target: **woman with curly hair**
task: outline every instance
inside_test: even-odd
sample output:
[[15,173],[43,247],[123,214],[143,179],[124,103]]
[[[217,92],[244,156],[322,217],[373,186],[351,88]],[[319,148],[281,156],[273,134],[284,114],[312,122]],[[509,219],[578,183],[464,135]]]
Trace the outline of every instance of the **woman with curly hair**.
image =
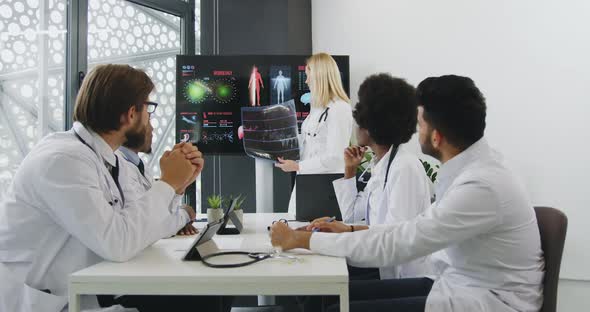
[[[352,115],[358,126],[357,133],[358,146],[350,146],[344,151],[345,169],[345,177],[333,182],[340,209],[345,223],[353,224],[346,227],[346,231],[366,229],[368,225],[383,224],[392,224],[411,219],[426,210],[430,205],[430,183],[426,175],[422,164],[413,152],[408,151],[404,146],[416,131],[417,123],[417,100],[414,87],[402,79],[393,77],[388,74],[377,74],[366,78],[359,88],[358,95],[359,101]],[[379,270],[381,279],[423,276],[425,272],[425,259],[421,258],[406,264]],[[364,190],[360,192],[357,189],[356,171],[369,148],[373,154],[370,167],[371,176]],[[359,179],[364,179],[365,173]]]

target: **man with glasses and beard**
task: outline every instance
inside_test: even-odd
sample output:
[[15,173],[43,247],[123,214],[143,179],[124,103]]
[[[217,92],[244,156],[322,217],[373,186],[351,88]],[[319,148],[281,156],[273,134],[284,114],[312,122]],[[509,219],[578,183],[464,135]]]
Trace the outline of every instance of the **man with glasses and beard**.
[[[127,141],[116,152],[121,158],[126,160],[125,165],[129,165],[129,175],[122,177],[125,181],[123,188],[125,194],[130,194],[129,197],[138,198],[145,192],[150,189],[154,180],[150,170],[144,163],[138,153],[150,154],[152,150],[153,127],[149,121],[144,127],[140,125],[141,129],[136,129],[127,137]],[[175,198],[169,208],[172,214],[176,209],[187,209],[192,210],[192,207],[185,205],[181,205],[182,195],[176,195]],[[193,235],[198,233],[198,230],[189,223],[176,234],[182,235]],[[146,102],[147,108],[150,118],[154,113],[159,103],[151,102]],[[178,145],[180,148],[184,143]]]
[[271,227],[271,243],[284,249],[306,248],[320,254],[345,257],[350,265],[362,267],[378,267],[402,264],[443,249],[447,256],[448,265],[435,277],[370,281],[351,281],[350,286],[350,311],[496,311],[500,312],[519,311],[539,311],[543,301],[544,262],[535,212],[523,186],[503,164],[498,154],[488,144],[484,137],[486,106],[484,97],[470,78],[450,75],[427,78],[417,87],[419,138],[423,153],[433,156],[441,162],[436,188],[436,200],[426,212],[401,223],[370,226],[359,231],[340,222],[318,222],[309,226],[325,232],[340,232],[346,230],[353,233],[317,233],[293,230],[279,222]]
[[[144,137],[149,123],[148,97],[155,85],[144,72],[125,65],[98,65],[85,77],[78,93],[74,110],[74,126],[68,131],[54,133],[45,137],[32,149],[19,166],[5,199],[0,205],[0,274],[3,282],[0,288],[0,311],[34,310],[41,312],[56,312],[66,308],[68,300],[68,276],[72,273],[105,260],[117,262],[127,261],[158,240],[172,235],[196,217],[193,209],[180,209],[171,214],[169,207],[177,194],[182,194],[187,186],[194,182],[205,164],[201,153],[191,144],[178,145],[171,151],[166,151],[160,159],[161,178],[138,198],[127,198],[121,178],[128,174],[121,158],[115,152],[122,144],[135,136]],[[140,312],[189,309],[197,305],[217,309],[219,301],[158,296],[147,297],[124,296],[130,300],[123,306],[136,307]],[[81,306],[85,308],[99,307],[96,296],[83,296]]]

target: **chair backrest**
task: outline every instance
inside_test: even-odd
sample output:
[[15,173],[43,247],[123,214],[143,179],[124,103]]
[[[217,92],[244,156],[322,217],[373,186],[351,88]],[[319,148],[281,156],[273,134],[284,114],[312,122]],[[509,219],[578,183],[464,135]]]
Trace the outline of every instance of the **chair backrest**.
[[568,221],[566,215],[557,209],[548,207],[535,207],[535,211],[539,228],[541,241],[541,246],[544,253],[545,263],[544,292],[544,300],[541,312],[555,312],[557,304],[557,296],[560,268],[566,235]]

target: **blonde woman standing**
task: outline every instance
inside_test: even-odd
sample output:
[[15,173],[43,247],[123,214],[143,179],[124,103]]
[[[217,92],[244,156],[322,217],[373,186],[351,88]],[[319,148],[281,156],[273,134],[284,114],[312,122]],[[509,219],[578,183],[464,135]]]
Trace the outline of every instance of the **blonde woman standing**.
[[[303,122],[299,136],[300,156],[300,162],[279,158],[277,166],[285,172],[296,172],[300,174],[344,173],[344,161],[343,152],[349,145],[351,137],[353,124],[352,111],[349,99],[343,88],[339,69],[334,59],[326,53],[313,54],[307,61],[306,70],[306,83],[310,89],[312,101],[310,113]],[[296,210],[296,186],[292,192],[289,204],[289,214],[295,214]]]

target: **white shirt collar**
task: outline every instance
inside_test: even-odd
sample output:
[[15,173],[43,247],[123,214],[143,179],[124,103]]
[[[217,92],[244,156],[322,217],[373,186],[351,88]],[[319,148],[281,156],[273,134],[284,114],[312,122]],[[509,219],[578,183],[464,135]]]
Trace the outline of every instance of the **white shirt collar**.
[[436,198],[439,199],[446,191],[455,178],[459,175],[466,166],[476,160],[486,155],[490,155],[491,151],[486,139],[482,137],[482,138],[473,144],[465,150],[452,158],[442,165],[439,170],[437,175],[436,192]]
[[124,146],[120,146],[118,150],[122,153],[126,160],[132,163],[137,166],[139,165],[141,159],[137,153]]
[[96,133],[79,122],[75,121],[73,125],[73,129],[80,137],[87,144],[91,147],[96,154],[103,158],[104,161],[113,167],[116,165],[116,160],[114,152],[112,149],[101,136]]

